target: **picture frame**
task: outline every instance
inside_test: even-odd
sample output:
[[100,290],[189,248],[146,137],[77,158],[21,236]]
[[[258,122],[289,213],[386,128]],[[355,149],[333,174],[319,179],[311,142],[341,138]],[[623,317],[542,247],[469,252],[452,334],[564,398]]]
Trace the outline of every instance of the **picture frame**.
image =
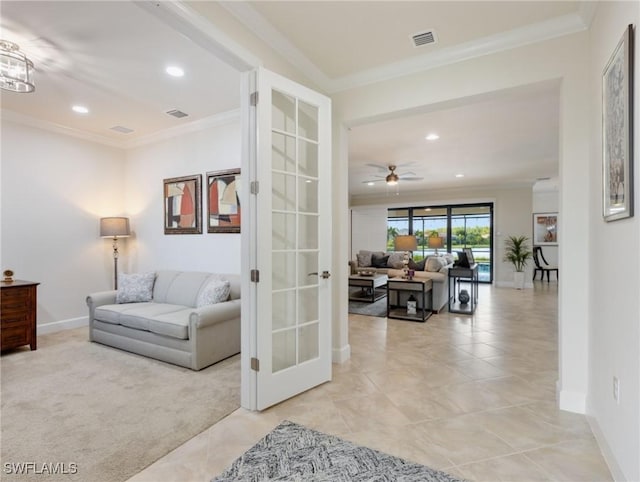
[[164,231],[165,235],[174,234],[202,234],[201,195],[201,189],[202,175],[197,175],[169,178],[163,180],[164,222]]
[[466,255],[468,263],[471,265],[475,264],[475,261],[472,249],[470,248],[463,248],[463,251]]
[[233,169],[211,172],[207,172],[207,233],[240,233],[241,225],[241,210],[240,199],[241,177],[241,169]]
[[533,241],[533,246],[556,245],[558,244],[558,212],[548,212],[546,213],[533,213],[533,220],[532,239]]
[[603,194],[603,219],[608,222],[626,218],[633,216],[634,195],[633,176],[633,86],[634,66],[633,26],[629,25],[615,49],[604,69],[602,77],[602,130]]

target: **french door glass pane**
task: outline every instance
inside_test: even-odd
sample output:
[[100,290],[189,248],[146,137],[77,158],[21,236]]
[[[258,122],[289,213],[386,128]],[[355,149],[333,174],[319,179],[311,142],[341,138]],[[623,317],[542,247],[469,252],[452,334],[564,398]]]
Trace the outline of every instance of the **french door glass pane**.
[[274,373],[318,357],[319,353],[319,258],[319,237],[318,128],[318,108],[276,91],[272,91],[273,112],[272,117],[272,171],[271,175],[272,211],[272,369]]

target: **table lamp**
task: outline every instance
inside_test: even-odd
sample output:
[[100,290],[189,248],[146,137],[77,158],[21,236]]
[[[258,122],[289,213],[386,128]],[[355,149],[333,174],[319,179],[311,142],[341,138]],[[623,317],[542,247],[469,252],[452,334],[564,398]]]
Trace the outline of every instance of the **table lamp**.
[[444,245],[444,241],[442,237],[438,236],[432,236],[428,238],[428,247],[434,249],[435,249],[435,255],[438,255],[438,248],[442,248]]
[[410,260],[410,253],[417,249],[417,240],[416,236],[412,235],[399,235],[395,237],[394,244],[396,251],[405,251],[403,262],[403,267],[405,278],[407,277],[409,258]]

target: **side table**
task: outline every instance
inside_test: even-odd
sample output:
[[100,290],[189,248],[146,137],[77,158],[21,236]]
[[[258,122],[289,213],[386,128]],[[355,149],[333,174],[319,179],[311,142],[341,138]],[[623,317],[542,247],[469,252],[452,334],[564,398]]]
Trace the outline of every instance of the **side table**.
[[40,283],[20,280],[9,282],[1,281],[0,312],[1,333],[0,340],[0,350],[15,348],[28,344],[31,350],[37,350],[36,321],[37,297],[37,287]]
[[[423,280],[415,279],[410,280],[401,278],[390,278],[387,283],[387,318],[408,320],[413,321],[424,322],[432,315],[432,281],[428,279]],[[409,314],[407,308],[407,301],[412,294],[417,299],[417,305],[416,314]]]
[[[478,264],[474,263],[469,268],[454,266],[448,270],[448,295],[449,299],[448,306],[448,310],[453,313],[470,314],[474,314],[478,301],[478,285],[479,281]],[[470,299],[468,303],[460,303],[458,296],[458,290],[462,282],[468,282],[470,285]]]

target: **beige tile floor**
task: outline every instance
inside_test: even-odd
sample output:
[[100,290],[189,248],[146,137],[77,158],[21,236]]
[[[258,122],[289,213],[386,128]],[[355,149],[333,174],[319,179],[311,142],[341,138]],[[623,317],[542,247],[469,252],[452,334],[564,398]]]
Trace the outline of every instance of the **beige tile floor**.
[[351,360],[342,365],[334,365],[332,381],[260,413],[240,409],[133,477],[130,482],[209,481],[284,419],[290,420],[327,433],[475,481],[608,481],[612,478],[584,416],[558,411],[555,401],[555,385],[557,378],[557,283],[535,282],[535,288],[521,291],[481,285],[478,309],[474,316],[443,313],[432,316],[425,324],[350,314]]

